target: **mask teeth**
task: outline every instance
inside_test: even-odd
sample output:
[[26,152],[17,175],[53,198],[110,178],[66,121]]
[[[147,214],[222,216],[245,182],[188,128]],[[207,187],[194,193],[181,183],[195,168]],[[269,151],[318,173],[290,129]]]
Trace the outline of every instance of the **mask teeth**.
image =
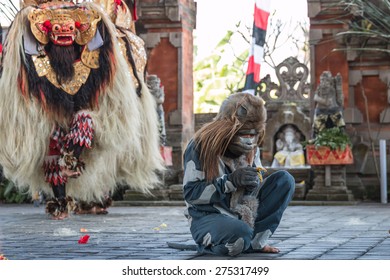
[[[73,34],[71,35],[67,35],[67,37],[71,37],[72,41],[76,40],[75,39],[75,35]],[[53,39],[56,41],[58,41],[58,39],[59,35],[53,35]]]

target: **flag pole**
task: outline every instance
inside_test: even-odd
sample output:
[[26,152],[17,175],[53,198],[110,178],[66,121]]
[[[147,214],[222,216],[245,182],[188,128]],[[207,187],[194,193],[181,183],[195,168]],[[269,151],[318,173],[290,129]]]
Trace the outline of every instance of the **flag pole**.
[[247,69],[246,74],[245,84],[243,92],[249,93],[255,95],[256,88],[260,81],[260,73],[261,65],[264,60],[264,46],[269,15],[270,15],[270,4],[271,0],[256,0],[254,10],[254,19],[252,35],[252,41],[251,43]]

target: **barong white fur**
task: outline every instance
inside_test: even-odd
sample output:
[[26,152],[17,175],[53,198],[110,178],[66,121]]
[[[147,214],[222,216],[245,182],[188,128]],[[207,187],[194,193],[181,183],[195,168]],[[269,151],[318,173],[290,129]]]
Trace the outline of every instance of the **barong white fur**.
[[[116,29],[110,19],[101,8],[92,3],[85,3],[84,6],[99,13],[108,31],[114,46],[113,53],[115,72],[112,83],[106,87],[104,92],[99,92],[99,106],[93,110],[83,110],[92,117],[94,125],[94,135],[91,149],[84,149],[81,157],[85,163],[86,168],[79,178],[69,178],[66,187],[67,196],[86,201],[96,201],[102,199],[106,193],[114,191],[118,183],[126,183],[133,189],[146,193],[159,184],[159,173],[164,170],[163,162],[159,150],[159,134],[155,100],[143,82],[141,97],[136,94],[135,86],[127,62],[120,50],[116,36]],[[0,161],[5,177],[14,182],[19,189],[26,189],[31,193],[42,190],[51,197],[52,193],[51,187],[45,180],[43,167],[44,159],[49,149],[49,137],[56,122],[44,110],[39,102],[34,97],[22,95],[19,80],[22,73],[21,69],[25,56],[23,46],[23,34],[29,32],[27,16],[33,7],[26,7],[18,13],[9,31],[4,47],[5,53],[3,63],[3,71],[0,81],[0,120]],[[138,73],[142,82],[142,73]]]

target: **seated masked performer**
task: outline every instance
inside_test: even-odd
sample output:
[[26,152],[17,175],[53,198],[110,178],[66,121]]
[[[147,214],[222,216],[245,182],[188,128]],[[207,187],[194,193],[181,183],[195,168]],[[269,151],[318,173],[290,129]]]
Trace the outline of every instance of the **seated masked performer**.
[[295,187],[294,178],[286,171],[278,171],[270,175],[262,182],[262,176],[259,172],[262,168],[259,155],[259,146],[262,141],[265,131],[266,113],[263,100],[259,97],[244,93],[235,93],[228,97],[223,103],[215,119],[198,130],[194,137],[189,143],[184,154],[184,197],[187,205],[188,217],[190,224],[190,230],[199,252],[204,253],[235,256],[243,252],[263,252],[278,253],[278,249],[269,245],[268,240],[278,227],[283,213],[293,196]]
[[[147,193],[159,183],[159,174],[164,168],[159,149],[158,119],[156,111],[156,102],[146,86],[143,75],[147,58],[140,39],[126,30],[118,37],[117,27],[108,13],[97,4],[89,2],[78,4],[66,1],[37,0],[36,5],[26,5],[16,16],[9,30],[4,47],[0,85],[1,107],[0,164],[3,168],[5,176],[12,181],[23,191],[26,187],[31,194],[42,190],[50,198],[47,202],[46,211],[57,219],[66,218],[71,210],[82,212],[84,206],[89,211],[95,204],[105,208],[107,194],[114,192],[117,184],[126,184],[136,190]],[[119,9],[122,19],[129,15],[127,7],[120,1],[111,1],[115,9]]]

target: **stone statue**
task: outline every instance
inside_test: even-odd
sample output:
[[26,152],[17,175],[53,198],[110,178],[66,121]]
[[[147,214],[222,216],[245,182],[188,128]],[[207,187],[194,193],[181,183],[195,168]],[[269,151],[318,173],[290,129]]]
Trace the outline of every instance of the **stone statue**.
[[297,167],[305,165],[305,160],[304,156],[303,147],[300,141],[300,134],[292,125],[287,125],[282,131],[278,133],[278,138],[275,143],[277,152],[275,153],[273,162],[271,167]]
[[330,71],[324,71],[320,77],[320,83],[316,91],[315,90],[314,100],[316,104],[313,123],[313,137],[315,138],[319,132],[326,128],[338,127],[344,130],[345,124],[342,111],[343,113],[344,98],[342,90],[342,78],[339,72],[334,78]]
[[154,97],[156,101],[157,105],[157,112],[159,121],[159,125],[160,139],[162,145],[166,145],[166,133],[165,126],[164,113],[163,104],[165,96],[164,93],[164,88],[161,84],[161,82],[160,78],[156,75],[148,75],[147,78],[147,84],[149,89],[151,93]]

